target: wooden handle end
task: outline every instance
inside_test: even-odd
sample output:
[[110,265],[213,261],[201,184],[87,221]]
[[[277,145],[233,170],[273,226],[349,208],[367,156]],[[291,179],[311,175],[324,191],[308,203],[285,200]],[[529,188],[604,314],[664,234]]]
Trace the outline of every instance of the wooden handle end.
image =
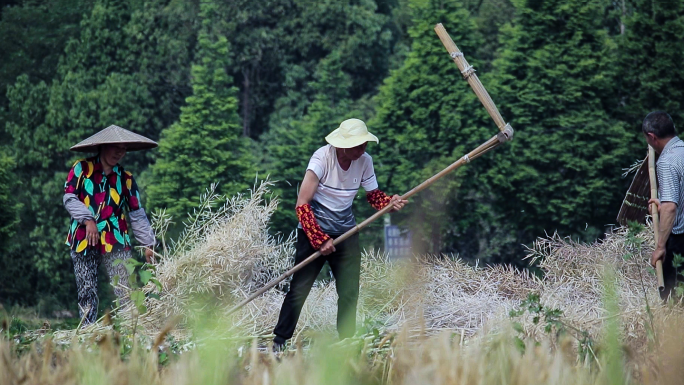
[[664,281],[662,265],[662,261],[660,260],[656,262],[656,273],[659,291],[665,290],[664,289]]

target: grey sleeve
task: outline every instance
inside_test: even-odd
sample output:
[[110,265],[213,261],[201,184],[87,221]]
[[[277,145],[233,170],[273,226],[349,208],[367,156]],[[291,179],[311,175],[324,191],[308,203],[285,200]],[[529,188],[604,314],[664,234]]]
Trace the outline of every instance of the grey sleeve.
[[129,212],[129,216],[132,230],[136,239],[141,245],[146,246],[153,246],[156,242],[155,235],[149,221],[143,208]]
[[677,173],[676,168],[671,165],[664,162],[659,162],[657,165],[657,173],[659,197],[661,202],[672,202],[679,206],[681,206],[680,197],[681,176]]
[[76,195],[71,193],[66,193],[63,197],[63,204],[66,209],[69,213],[71,217],[81,224],[88,220],[94,220],[93,216],[89,209],[86,207],[84,203],[80,201]]

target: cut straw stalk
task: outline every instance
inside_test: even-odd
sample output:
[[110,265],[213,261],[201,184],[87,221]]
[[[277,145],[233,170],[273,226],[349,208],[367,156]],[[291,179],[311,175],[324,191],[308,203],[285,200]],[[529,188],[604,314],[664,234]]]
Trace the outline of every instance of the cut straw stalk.
[[[500,133],[479,146],[468,154],[460,158],[437,174],[426,180],[402,196],[401,199],[407,199],[428,187],[447,174],[477,158],[501,144],[510,138]],[[232,314],[253,300],[258,297],[310,263],[321,255],[319,250],[298,264],[277,278],[273,280],[228,311],[228,315]],[[356,233],[385,214],[389,213],[394,205],[387,205],[387,206],[353,228],[334,240],[332,245],[337,245]]]
[[[648,166],[649,170],[650,188],[651,186],[650,194],[652,199],[657,199],[657,183],[655,171],[655,151],[649,144]],[[655,246],[657,249],[659,238],[659,214],[657,206],[654,202],[651,206],[651,210],[653,221]],[[656,273],[658,284],[658,288],[660,291],[664,290],[664,280],[662,266],[662,261],[658,260],[656,263]]]

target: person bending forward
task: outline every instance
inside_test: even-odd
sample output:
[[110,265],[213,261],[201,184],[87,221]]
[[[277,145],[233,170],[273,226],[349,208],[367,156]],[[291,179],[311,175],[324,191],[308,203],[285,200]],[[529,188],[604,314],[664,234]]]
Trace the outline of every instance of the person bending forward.
[[318,149],[310,159],[300,190],[295,209],[299,222],[297,233],[295,264],[300,263],[319,249],[322,255],[293,275],[289,290],[283,302],[277,324],[274,330],[274,350],[280,350],[293,335],[304,303],[319,272],[327,260],[335,279],[338,299],[337,328],[340,340],[354,335],[356,326],[356,310],[359,291],[360,262],[361,256],[357,233],[335,246],[332,241],[357,225],[351,207],[360,186],[365,189],[368,202],[378,211],[390,204],[394,206],[392,211],[398,211],[408,202],[395,195],[391,198],[379,189],[374,171],[372,159],[365,151],[368,141],[378,142],[377,137],[369,133],[365,123],[358,119],[350,119],[342,122],[339,127],[325,138],[329,144]]

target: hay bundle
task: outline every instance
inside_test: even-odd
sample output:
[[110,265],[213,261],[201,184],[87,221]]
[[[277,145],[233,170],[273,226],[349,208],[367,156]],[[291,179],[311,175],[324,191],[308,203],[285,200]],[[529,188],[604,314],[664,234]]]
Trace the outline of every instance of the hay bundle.
[[[607,234],[605,239],[590,245],[563,239],[557,235],[547,238],[538,240],[530,251],[529,258],[540,260],[540,267],[545,272],[541,290],[542,302],[548,306],[561,309],[571,324],[581,329],[589,331],[593,336],[599,335],[604,323],[609,315],[603,305],[606,283],[610,283],[616,286],[620,308],[620,320],[624,330],[624,336],[631,345],[638,346],[645,340],[648,319],[647,304],[658,313],[668,312],[662,305],[656,290],[656,280],[647,262],[653,249],[653,238],[649,230],[636,234],[629,235],[627,229],[623,228],[613,233]],[[615,275],[606,275],[606,269],[611,269]],[[541,332],[539,325],[532,333],[537,334]],[[613,276],[614,282],[605,281],[608,276]]]
[[[163,287],[162,300],[146,299],[148,311],[139,318],[142,326],[155,330],[162,325],[165,319],[172,315],[180,314],[186,316],[191,315],[190,309],[200,300],[210,299],[215,303],[229,303],[233,297],[243,295],[263,285],[286,269],[289,255],[293,254],[293,240],[274,237],[268,233],[269,219],[277,207],[278,199],[267,199],[271,182],[265,181],[251,191],[250,196],[238,195],[228,199],[215,193],[215,184],[201,197],[199,207],[186,221],[184,231],[156,267],[157,277]],[[122,313],[128,320],[136,315],[133,305],[128,305]],[[154,289],[151,283],[147,290]]]
[[[597,336],[608,314],[602,304],[605,266],[610,266],[615,270],[625,337],[633,341],[643,341],[646,334],[646,300],[653,309],[660,303],[655,292],[655,278],[648,272],[647,259],[653,246],[651,237],[642,232],[640,243],[627,242],[627,230],[619,230],[593,245],[582,244],[557,236],[540,239],[529,249],[528,258],[538,261],[545,276],[539,278],[507,266],[472,267],[452,256],[422,256],[403,262],[390,261],[381,253],[366,250],[363,255],[358,317],[360,324],[369,321],[390,331],[406,326],[433,334],[448,328],[471,336],[488,326],[508,325],[508,313],[532,292],[540,293],[543,305],[563,310],[566,321]],[[268,234],[268,222],[277,205],[277,199],[266,200],[270,183],[264,182],[248,196],[236,196],[214,210],[214,203],[221,199],[210,190],[187,224],[186,230],[157,267],[157,276],[165,288],[161,300],[147,299],[148,312],[140,317],[140,324],[153,334],[169,315],[193,316],[192,305],[202,296],[214,298],[213,304],[217,315],[290,267],[293,259],[293,238],[279,239]],[[288,280],[233,315],[226,329],[250,335],[269,334],[275,324]],[[335,332],[337,300],[334,282],[316,282],[304,307],[296,334],[309,330]],[[541,339],[544,333],[540,325],[533,325],[529,319],[522,324],[529,335]],[[134,307],[130,306],[120,313],[128,322],[135,318]]]

